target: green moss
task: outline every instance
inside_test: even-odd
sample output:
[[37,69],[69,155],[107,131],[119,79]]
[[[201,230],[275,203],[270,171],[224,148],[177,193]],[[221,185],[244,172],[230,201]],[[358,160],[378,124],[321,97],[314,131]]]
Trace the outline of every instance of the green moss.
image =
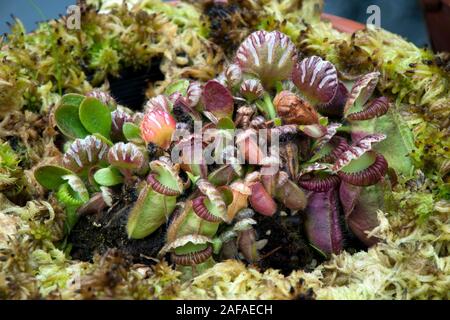
[[0,192],[12,191],[16,191],[21,188],[19,187],[22,171],[19,165],[19,159],[16,153],[12,149],[10,145],[6,142],[0,142]]
[[[117,5],[110,6],[111,14],[97,14],[98,4],[94,4],[82,12],[81,31],[69,30],[62,19],[41,23],[32,35],[27,33],[22,23],[18,20],[13,24],[7,38],[3,40],[0,56],[3,62],[0,68],[0,106],[0,115],[4,105],[8,111],[24,107],[35,112],[47,110],[55,100],[54,94],[61,95],[66,92],[86,93],[94,86],[101,85],[108,76],[118,76],[123,68],[148,66],[155,57],[163,58],[163,64],[169,64],[174,72],[186,66],[192,67],[194,63],[208,57],[198,55],[199,48],[205,53],[207,42],[204,37],[207,33],[197,11],[189,4],[174,6],[157,0],[145,1],[129,9],[125,6]],[[183,44],[190,42],[190,48],[184,47],[188,57],[187,64],[179,65],[171,59],[176,57],[181,48],[173,43]],[[167,81],[171,82],[170,75],[166,73]],[[88,75],[93,78],[88,83]]]

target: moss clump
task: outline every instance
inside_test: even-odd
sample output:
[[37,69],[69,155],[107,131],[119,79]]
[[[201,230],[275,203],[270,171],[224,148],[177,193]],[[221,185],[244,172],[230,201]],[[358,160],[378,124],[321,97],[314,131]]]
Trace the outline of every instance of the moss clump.
[[306,23],[311,23],[318,22],[320,18],[320,13],[323,7],[323,1],[319,0],[264,0],[260,1],[246,0],[228,0],[226,4],[205,0],[200,1],[194,0],[184,1],[194,4],[203,14],[203,20],[208,32],[208,37],[215,43],[221,46],[226,53],[232,55],[242,41],[253,31],[263,29],[269,31],[277,30],[287,35],[292,39],[297,39],[301,31],[306,28]]
[[[0,55],[2,62],[0,69],[0,85],[3,90],[0,99],[2,107],[2,114],[25,107],[34,111],[46,111],[65,92],[87,93],[94,86],[100,86],[108,76],[119,77],[121,69],[148,66],[153,59],[162,59],[162,68],[167,80],[159,85],[171,82],[173,77],[178,77],[182,72],[186,76],[203,79],[213,77],[217,71],[213,67],[223,59],[221,52],[205,39],[206,31],[200,21],[198,12],[189,4],[180,4],[175,6],[157,1],[142,1],[133,6],[105,4],[101,7],[95,3],[82,7],[81,30],[72,30],[66,27],[65,18],[42,23],[33,33],[27,33],[22,23],[16,19],[7,38],[2,38]],[[108,14],[104,14],[106,9],[110,10]]]
[[20,176],[20,169],[18,165],[19,163],[18,157],[7,142],[0,142],[0,191],[4,192],[6,190],[16,183]]

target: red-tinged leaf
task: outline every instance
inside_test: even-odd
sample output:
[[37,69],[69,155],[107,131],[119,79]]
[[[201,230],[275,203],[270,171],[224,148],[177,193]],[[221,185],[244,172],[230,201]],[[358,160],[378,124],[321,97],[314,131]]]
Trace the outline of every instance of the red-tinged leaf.
[[275,190],[275,195],[276,199],[285,205],[289,209],[295,211],[299,210],[303,210],[306,206],[308,201],[305,194],[301,188],[291,180],[287,178],[287,174],[284,172],[279,172],[278,183]]
[[389,99],[385,97],[381,97],[373,100],[365,106],[364,110],[347,115],[346,119],[350,121],[355,121],[368,120],[385,115],[388,111],[390,106]]
[[142,122],[140,126],[141,131],[141,135],[145,142],[149,143],[151,142],[159,146],[164,149],[167,149],[170,145],[173,133],[176,127],[176,123],[172,116],[168,113],[160,109],[156,109],[146,113]]
[[323,138],[327,133],[327,128],[319,124],[313,124],[311,125],[305,125],[299,126],[299,130],[306,134],[308,136],[316,139]]
[[268,216],[272,216],[277,211],[277,206],[275,202],[270,195],[265,189],[262,183],[256,181],[251,187],[251,191],[252,193],[250,197],[250,203],[253,209],[257,212],[263,215]]
[[262,83],[265,89],[273,88],[278,81],[287,80],[291,74],[293,68],[297,59],[297,51],[293,42],[284,34],[278,31],[269,32],[262,30],[252,33],[241,45],[237,51],[236,58],[236,62],[241,68],[243,72],[257,77]]
[[362,242],[368,246],[371,246],[377,243],[379,239],[375,237],[368,237],[368,233],[380,224],[377,215],[377,210],[382,210],[384,207],[384,200],[385,184],[381,183],[368,187],[363,188],[351,185],[344,182],[341,185],[339,190],[341,202],[343,207],[347,224],[351,230]]
[[322,115],[327,116],[338,117],[342,117],[344,112],[344,107],[347,101],[349,94],[348,90],[344,83],[339,82],[338,88],[336,94],[332,100],[328,103],[324,104],[317,104],[316,108]]
[[368,151],[372,150],[372,145],[379,142],[384,140],[387,137],[383,134],[369,134],[364,137],[360,140],[352,145],[344,152],[339,156],[334,165],[332,169],[335,172],[340,170],[344,167],[348,165],[351,161],[357,159],[361,156]]
[[234,102],[233,97],[231,93],[228,89],[218,82],[213,80],[210,80],[205,84],[202,97],[205,110],[213,114],[218,119],[225,117],[231,118],[233,113],[234,107]]
[[108,152],[108,160],[111,165],[118,168],[133,170],[139,170],[144,166],[145,162],[145,157],[143,153],[137,146],[132,143],[127,143],[119,142],[114,145]]
[[293,71],[292,78],[293,81],[300,91],[312,101],[322,104],[329,104],[335,96],[338,90],[338,78],[337,71],[333,64],[317,56],[313,56],[303,60],[296,65]]
[[372,95],[377,85],[380,76],[380,72],[374,72],[365,75],[358,79],[353,86],[350,93],[346,104],[344,108],[344,115],[347,116],[352,113],[358,112],[362,111],[364,106],[369,99]]
[[343,249],[343,237],[339,221],[339,200],[337,192],[334,188],[328,191],[320,193],[313,192],[309,198],[308,205],[305,210],[306,214],[305,228],[307,236],[312,245],[326,255],[337,254]]

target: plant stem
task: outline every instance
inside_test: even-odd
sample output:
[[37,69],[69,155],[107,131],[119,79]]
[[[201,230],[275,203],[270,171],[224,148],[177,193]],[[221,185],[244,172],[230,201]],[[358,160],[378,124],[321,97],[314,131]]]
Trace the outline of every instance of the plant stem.
[[269,94],[266,93],[264,96],[264,101],[268,115],[269,115],[270,120],[274,120],[276,116],[275,108],[272,102],[272,100]]
[[263,101],[257,101],[256,104],[258,108],[262,112],[263,112],[265,116],[269,118],[270,120],[274,120],[276,117],[276,113],[275,108],[272,102],[272,100],[269,94],[265,92],[264,96]]

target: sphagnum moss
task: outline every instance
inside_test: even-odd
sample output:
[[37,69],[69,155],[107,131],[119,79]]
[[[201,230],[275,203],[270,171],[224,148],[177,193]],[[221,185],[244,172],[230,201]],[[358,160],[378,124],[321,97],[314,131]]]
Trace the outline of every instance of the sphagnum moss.
[[[412,178],[400,178],[387,202],[386,213],[379,212],[380,225],[372,232],[383,241],[366,252],[351,254],[345,252],[335,255],[312,272],[296,271],[286,278],[271,269],[262,273],[235,261],[218,263],[193,280],[183,283],[179,280],[181,275],[162,262],[151,268],[137,265],[129,267],[126,257],[112,250],[90,263],[71,261],[52,243],[62,237],[64,214],[55,201],[50,199],[50,203],[32,201],[22,208],[11,203],[2,208],[2,221],[8,221],[7,233],[11,235],[1,253],[0,291],[2,297],[13,298],[90,298],[94,297],[159,298],[279,298],[312,297],[305,292],[307,287],[313,288],[317,298],[326,299],[364,298],[375,299],[411,299],[448,298],[448,289],[450,285],[449,268],[448,172],[446,162],[448,144],[445,139],[445,115],[448,98],[445,94],[445,75],[438,66],[432,65],[425,59],[419,76],[411,78],[404,75],[403,70],[391,69],[381,58],[373,69],[361,53],[361,64],[357,66],[355,73],[377,70],[391,74],[393,79],[399,80],[399,75],[403,74],[401,82],[382,77],[379,88],[402,102],[416,102],[427,107],[414,109],[407,117],[409,125],[416,126],[414,143],[417,148],[412,154],[417,166],[425,171],[425,175],[415,172]],[[352,43],[346,35],[333,31],[328,25],[312,22],[302,43],[314,42],[314,37],[324,37],[348,42],[339,48],[343,50],[332,55],[319,45],[307,49],[336,63],[339,71],[348,74],[351,70],[341,64],[361,43]],[[45,111],[51,103],[58,100],[58,88],[62,87],[60,79],[56,78],[36,92],[45,92],[41,96]],[[306,29],[304,23],[290,17],[287,24],[274,18],[260,23],[265,28],[291,27],[282,31],[292,37],[291,31]],[[388,44],[385,50],[397,58],[402,56],[401,50],[420,52],[414,46],[407,44],[400,49]],[[143,2],[146,6],[169,16],[176,11],[153,1]],[[185,74],[204,76],[204,80],[214,76],[218,69],[210,66],[210,74],[196,72],[194,67],[184,68]],[[366,51],[385,46],[380,41],[366,43]],[[381,39],[385,36],[384,32],[371,30],[369,37]],[[7,103],[19,110],[23,104],[17,97],[15,101]],[[36,100],[25,94],[26,106],[33,106]],[[443,135],[439,145],[434,145],[433,133]],[[264,8],[256,7],[252,9],[264,13],[259,16],[268,19]],[[314,8],[315,1],[303,1],[304,6]],[[285,10],[275,0],[272,10]],[[420,53],[420,58],[435,58],[429,53]],[[21,135],[18,141],[28,141],[29,136]],[[14,232],[11,223],[17,224],[19,233]],[[300,8],[300,2],[293,1],[290,5]],[[427,112],[427,110],[440,111],[435,115]],[[79,283],[82,289],[79,293],[75,293]],[[435,70],[432,82],[427,81]],[[198,43],[204,43],[203,34]],[[28,181],[30,190],[34,182]],[[218,64],[222,58],[213,59]],[[111,270],[116,270],[111,279]],[[25,75],[23,84],[28,83]],[[115,70],[108,67],[107,72]]]

